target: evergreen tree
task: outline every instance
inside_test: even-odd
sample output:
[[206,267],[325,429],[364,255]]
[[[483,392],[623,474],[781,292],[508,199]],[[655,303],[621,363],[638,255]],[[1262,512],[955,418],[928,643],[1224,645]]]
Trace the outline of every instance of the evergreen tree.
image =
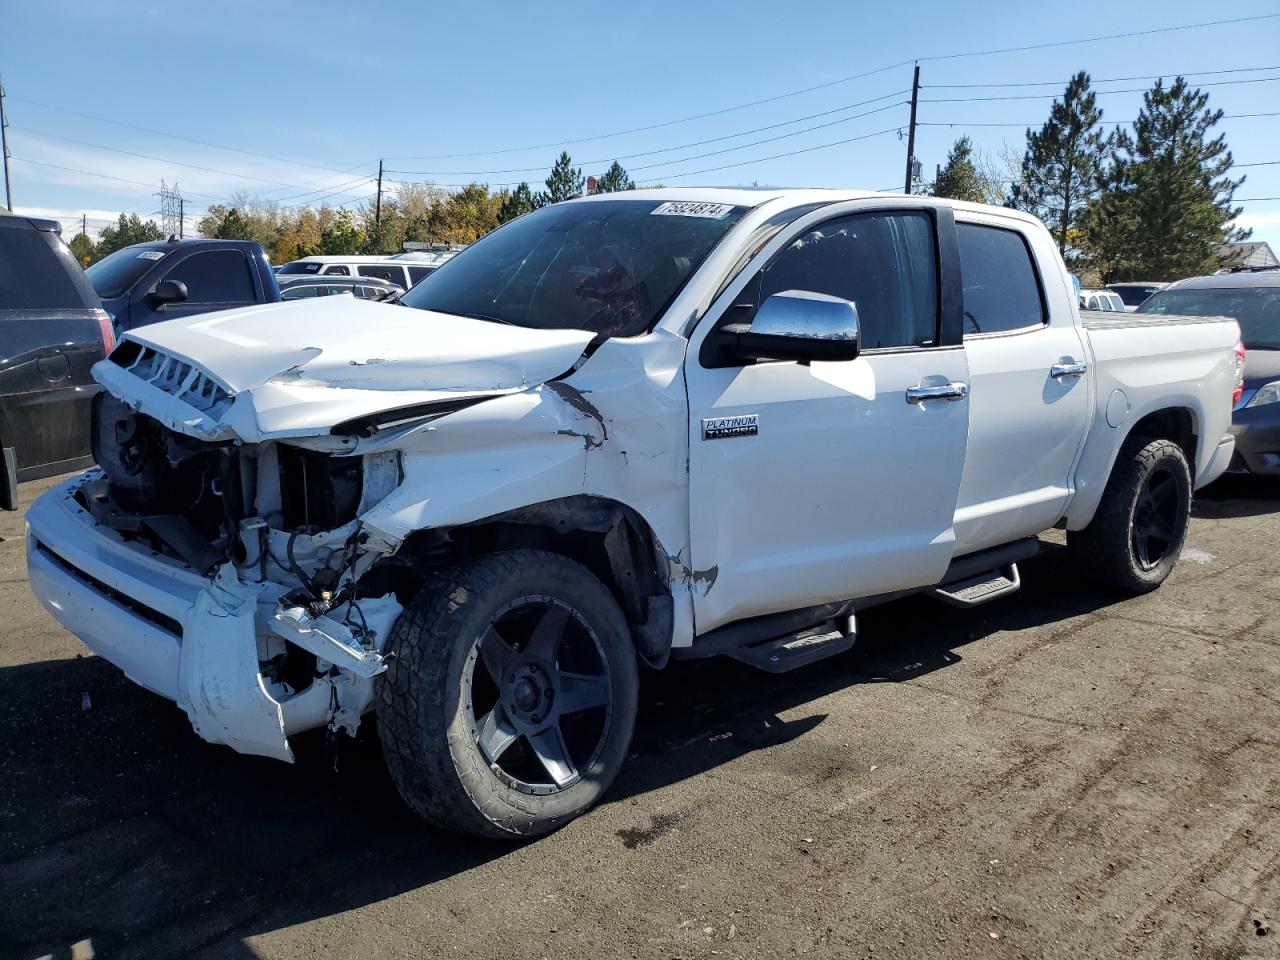
[[137,243],[160,240],[164,239],[164,235],[154,220],[141,221],[137,214],[126,215],[121,213],[117,224],[105,227],[100,234],[97,253],[99,257],[104,257],[118,249]]
[[986,202],[988,195],[987,184],[979,172],[974,162],[971,140],[966,136],[961,136],[955,143],[951,149],[946,162],[933,185],[932,196],[972,202]]
[[233,207],[228,210],[212,236],[219,239],[240,240],[253,240],[251,223],[237,208]]
[[1223,112],[1208,109],[1208,95],[1187,85],[1180,76],[1167,89],[1161,79],[1147,92],[1133,131],[1116,131],[1114,159],[1102,193],[1083,218],[1081,244],[1107,282],[1126,279],[1172,280],[1212,272],[1225,262],[1219,251],[1223,243],[1244,239],[1250,234],[1231,225],[1242,209],[1230,204],[1235,191],[1244,181],[1227,176],[1233,161],[1222,134],[1211,135]]
[[597,178],[596,188],[599,193],[615,192],[635,189],[635,184],[623,167],[615,160],[607,171]]
[[562,151],[546,180],[545,203],[555,203],[570,199],[583,193],[585,184],[585,179],[580,168],[573,168],[570,156],[566,151]]
[[531,191],[527,182],[522,182],[516,188],[505,195],[498,210],[497,219],[499,224],[505,223],[533,210],[542,205]]
[[71,240],[68,245],[73,255],[82,267],[87,266],[97,259],[96,247],[92,240],[83,232],[78,232]]
[[345,209],[338,212],[331,223],[322,230],[320,238],[320,253],[326,255],[346,255],[358,253],[365,244],[365,234],[357,226],[354,215]]
[[1081,70],[1069,81],[1061,99],[1053,102],[1049,118],[1038,132],[1027,131],[1027,145],[1018,182],[1014,184],[1009,205],[1032,213],[1045,222],[1054,236],[1060,252],[1065,255],[1071,238],[1087,206],[1100,191],[1107,145],[1100,126],[1102,115],[1090,86],[1090,76]]

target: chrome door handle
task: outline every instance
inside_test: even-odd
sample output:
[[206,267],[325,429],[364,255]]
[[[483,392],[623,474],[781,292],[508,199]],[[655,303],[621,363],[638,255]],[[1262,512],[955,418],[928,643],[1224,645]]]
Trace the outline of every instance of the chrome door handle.
[[1064,360],[1056,363],[1051,366],[1050,373],[1051,377],[1060,380],[1064,378],[1081,376],[1087,372],[1088,367],[1087,363],[1070,360]]
[[934,386],[919,386],[908,388],[906,392],[906,402],[910,404],[918,404],[927,400],[944,399],[955,402],[964,399],[968,393],[968,387],[966,383],[954,381]]

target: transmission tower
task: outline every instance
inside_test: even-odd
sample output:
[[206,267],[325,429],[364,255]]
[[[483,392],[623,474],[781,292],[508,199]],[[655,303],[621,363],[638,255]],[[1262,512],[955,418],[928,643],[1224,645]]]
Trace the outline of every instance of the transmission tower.
[[166,236],[180,236],[182,232],[182,198],[177,184],[169,186],[162,180],[161,189],[157,195],[160,199],[161,229]]

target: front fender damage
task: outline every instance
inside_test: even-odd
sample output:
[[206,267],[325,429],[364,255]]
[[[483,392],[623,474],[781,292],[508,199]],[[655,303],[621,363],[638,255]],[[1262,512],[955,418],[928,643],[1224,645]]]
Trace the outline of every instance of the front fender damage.
[[[179,672],[178,701],[198,735],[208,741],[227,745],[240,752],[293,762],[289,735],[323,725],[355,735],[361,717],[372,701],[375,676],[386,668],[382,650],[402,607],[392,595],[359,600],[356,628],[351,625],[354,603],[322,613],[294,604],[279,583],[244,583],[231,563],[219,567],[209,587],[202,590],[184,622]],[[261,670],[274,638],[282,638],[316,655],[316,677],[304,690],[294,691],[287,683],[270,681]]]

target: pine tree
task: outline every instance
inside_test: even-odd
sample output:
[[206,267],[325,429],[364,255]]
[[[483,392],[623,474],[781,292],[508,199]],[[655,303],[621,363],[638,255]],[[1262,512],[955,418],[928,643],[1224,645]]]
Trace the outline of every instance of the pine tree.
[[1053,102],[1049,118],[1038,132],[1027,131],[1027,147],[1021,166],[1020,181],[1014,184],[1010,205],[1034,214],[1047,224],[1057,243],[1060,253],[1065,255],[1070,241],[1086,208],[1099,193],[1107,148],[1101,129],[1102,111],[1097,107],[1096,96],[1090,89],[1090,76],[1081,70],[1069,81],[1061,99]]
[[946,163],[941,170],[932,188],[932,196],[974,202],[986,202],[988,195],[987,184],[979,173],[974,161],[971,141],[966,135],[957,139],[950,152]]
[[95,261],[97,255],[96,246],[90,238],[84,232],[78,232],[68,243],[69,248],[79,264],[84,267]]
[[498,224],[503,224],[535,209],[542,205],[538,200],[541,195],[535,196],[532,192],[527,182],[522,182],[516,188],[505,195],[498,210],[497,218]]
[[624,168],[615,160],[607,171],[596,179],[596,191],[601,193],[622,191],[635,189],[635,184]]
[[126,215],[121,212],[117,224],[105,227],[100,233],[97,253],[101,258],[116,250],[136,243],[160,240],[164,239],[164,235],[154,220],[141,221],[137,214]]
[[546,203],[555,203],[570,199],[583,193],[585,184],[585,180],[580,168],[573,168],[570,156],[566,151],[562,151],[545,183],[547,189],[545,193]]
[[1103,192],[1082,219],[1082,248],[1091,255],[1105,282],[1127,279],[1172,280],[1211,272],[1222,265],[1221,244],[1246,238],[1250,233],[1231,226],[1241,209],[1230,204],[1235,191],[1245,180],[1227,176],[1233,161],[1222,134],[1210,137],[1223,112],[1208,109],[1208,95],[1187,85],[1180,76],[1167,89],[1161,79],[1147,93],[1132,132],[1117,130],[1114,159]]

